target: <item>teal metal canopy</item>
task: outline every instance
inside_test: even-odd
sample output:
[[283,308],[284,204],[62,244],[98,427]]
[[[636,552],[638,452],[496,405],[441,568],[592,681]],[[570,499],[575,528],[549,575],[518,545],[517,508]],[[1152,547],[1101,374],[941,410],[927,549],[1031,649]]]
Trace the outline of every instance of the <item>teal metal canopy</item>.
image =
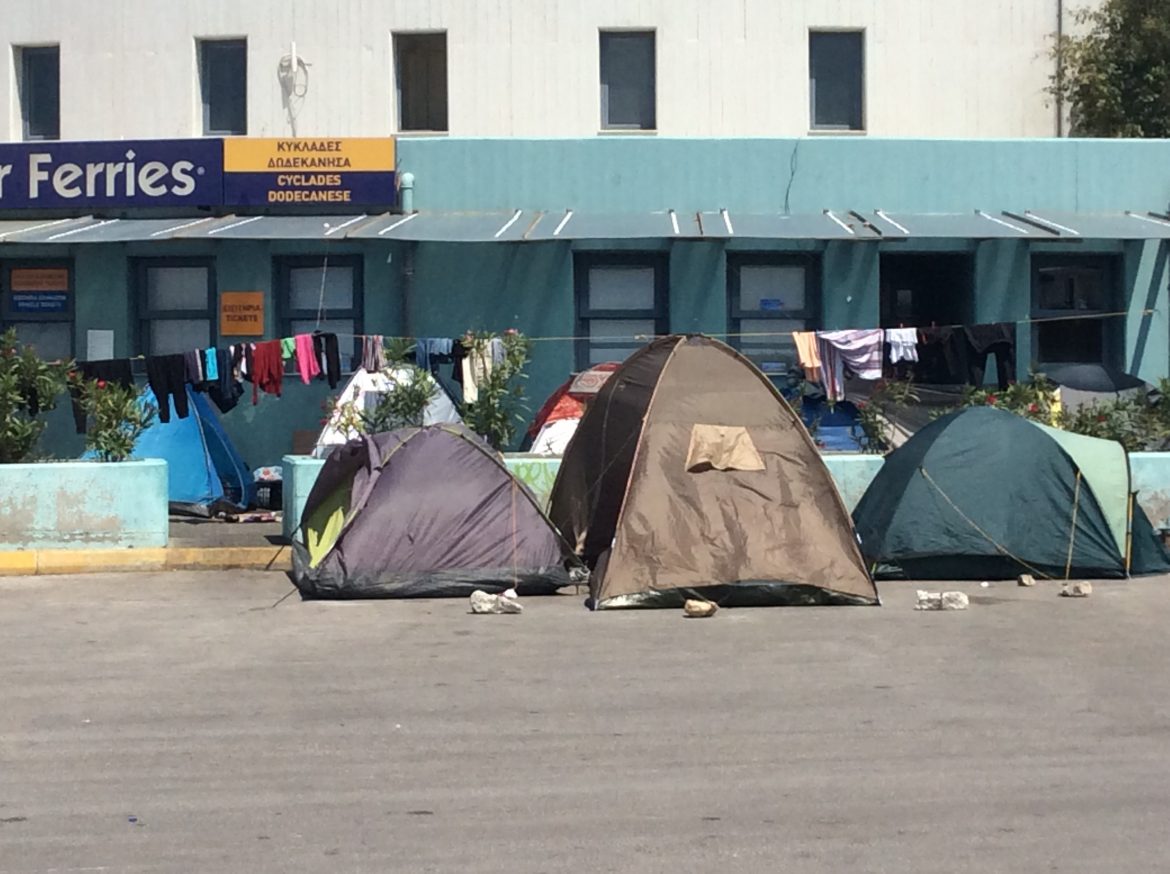
[[688,213],[671,209],[633,213],[587,213],[572,211],[515,210],[490,212],[417,212],[408,214],[240,216],[190,218],[77,218],[0,221],[0,244],[79,244],[191,239],[278,240],[378,240],[416,242],[538,242],[592,240],[752,240],[897,242],[911,239],[1069,241],[1088,239],[1113,240],[1170,240],[1170,216],[1150,212],[1072,213],[1037,211],[1005,212],[900,213],[879,209],[868,212],[831,210],[808,214],[739,213],[726,209]]

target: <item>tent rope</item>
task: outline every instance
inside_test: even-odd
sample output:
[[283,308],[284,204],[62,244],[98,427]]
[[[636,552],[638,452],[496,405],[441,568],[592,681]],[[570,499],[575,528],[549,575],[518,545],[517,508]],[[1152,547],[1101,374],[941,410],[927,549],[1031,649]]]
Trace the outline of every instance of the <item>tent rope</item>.
[[998,551],[1003,555],[1016,562],[1037,576],[1047,579],[1053,579],[1050,575],[1040,570],[1012,553],[983,529],[958,507],[929,474],[924,467],[919,466],[918,470],[924,478],[941,496],[956,513],[982,536]]
[[513,477],[511,481],[511,497],[512,549],[512,569],[513,587],[518,586],[517,556],[518,549],[517,538],[517,519],[516,496],[518,488],[518,481]]
[[1082,478],[1082,474],[1079,469],[1077,473],[1074,494],[1074,500],[1071,523],[1070,535],[1064,577],[1065,580],[1070,579],[1072,561],[1075,543],[1076,528],[1079,505],[1079,498]]

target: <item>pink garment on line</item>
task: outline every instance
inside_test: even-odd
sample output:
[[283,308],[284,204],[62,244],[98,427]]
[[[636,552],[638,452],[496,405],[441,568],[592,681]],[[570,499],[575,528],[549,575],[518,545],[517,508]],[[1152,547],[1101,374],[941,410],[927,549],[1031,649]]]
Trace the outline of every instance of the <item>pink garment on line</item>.
[[309,384],[312,377],[319,375],[320,371],[313,345],[312,336],[308,334],[295,335],[295,354],[297,366],[303,383]]

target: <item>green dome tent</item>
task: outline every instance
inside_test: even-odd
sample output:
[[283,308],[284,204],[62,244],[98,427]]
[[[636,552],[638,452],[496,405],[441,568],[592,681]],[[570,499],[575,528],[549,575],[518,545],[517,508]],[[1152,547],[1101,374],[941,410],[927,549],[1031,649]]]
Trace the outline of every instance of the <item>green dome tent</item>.
[[1059,431],[996,408],[978,407],[955,412],[930,423],[889,456],[853,513],[865,560],[875,565],[878,576],[917,579],[1009,579],[1026,572],[1044,578],[1116,578],[1136,574],[1170,572],[1170,560],[1132,492],[1127,455],[1119,443]]

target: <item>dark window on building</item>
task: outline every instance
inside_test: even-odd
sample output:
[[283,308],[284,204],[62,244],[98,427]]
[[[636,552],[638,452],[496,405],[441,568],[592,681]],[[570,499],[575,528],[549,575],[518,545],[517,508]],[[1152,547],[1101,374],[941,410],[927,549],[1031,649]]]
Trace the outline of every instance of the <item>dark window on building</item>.
[[16,49],[17,61],[19,101],[22,118],[22,135],[25,140],[54,140],[60,137],[60,59],[59,46],[44,47],[23,47]]
[[1086,256],[1051,256],[1033,257],[1033,290],[1032,297],[1033,359],[1038,364],[1082,363],[1119,364],[1122,345],[1123,319],[1104,315],[1117,309],[1119,266],[1115,258]]
[[864,33],[860,31],[838,31],[820,32],[814,31],[809,34],[809,56],[811,127],[815,130],[864,130]]
[[73,270],[70,262],[35,262],[6,263],[0,271],[0,332],[14,327],[19,342],[32,346],[44,360],[67,360],[73,357],[74,333],[73,329],[74,307]]
[[669,327],[667,308],[668,292],[668,261],[666,255],[631,253],[579,253],[574,263],[578,316],[577,364],[579,369],[609,361],[622,361],[655,336],[668,333]]
[[424,33],[420,34],[395,34],[394,40],[395,69],[397,89],[399,131],[427,131],[446,132],[448,127],[447,33]]
[[147,258],[135,260],[134,265],[139,330],[137,347],[140,354],[157,355],[180,353],[214,346],[216,339],[216,297],[214,260],[208,259]]
[[199,56],[203,114],[204,135],[245,135],[247,131],[247,41],[240,39],[226,40],[200,40],[199,45]]
[[655,33],[651,32],[600,32],[600,83],[601,127],[605,130],[654,130],[656,126]]
[[733,345],[768,375],[785,375],[798,364],[791,332],[815,330],[820,326],[819,261],[814,257],[741,254],[728,256],[727,275],[730,331]]
[[350,372],[359,363],[360,341],[354,336],[362,332],[362,296],[363,280],[362,259],[357,256],[332,256],[327,259],[316,257],[281,258],[276,263],[276,279],[281,317],[281,336],[290,336],[319,331],[337,333],[343,371]]

